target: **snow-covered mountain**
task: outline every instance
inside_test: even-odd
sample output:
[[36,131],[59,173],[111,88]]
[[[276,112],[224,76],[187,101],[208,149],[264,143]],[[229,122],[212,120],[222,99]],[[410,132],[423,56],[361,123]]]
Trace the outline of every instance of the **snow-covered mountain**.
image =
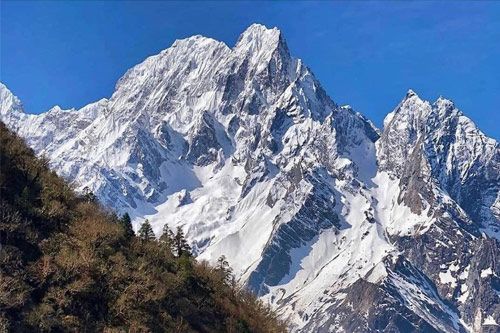
[[225,254],[239,280],[271,304],[290,321],[293,331],[310,332],[431,331],[444,332],[496,332],[500,323],[500,193],[500,151],[498,143],[485,135],[448,100],[441,98],[431,105],[410,90],[395,110],[386,117],[382,131],[349,107],[335,104],[301,60],[292,57],[280,31],[255,24],[246,29],[234,47],[199,35],[176,41],[172,46],[129,70],[118,82],[112,96],[76,110],[62,110],[57,106],[40,115],[25,114],[21,102],[0,83],[0,119],[19,133],[38,154],[47,156],[53,168],[81,189],[89,187],[104,204],[130,213],[137,225],[148,217],[158,235],[166,222],[171,227],[182,226],[199,258],[213,261]]

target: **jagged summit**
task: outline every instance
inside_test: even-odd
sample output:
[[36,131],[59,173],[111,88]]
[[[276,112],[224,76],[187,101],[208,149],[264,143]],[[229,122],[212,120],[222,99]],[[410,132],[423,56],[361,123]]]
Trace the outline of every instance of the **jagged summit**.
[[2,83],[0,81],[0,114],[5,115],[11,112],[15,112],[22,113],[23,109],[21,101]]
[[[284,43],[280,31],[275,27],[270,29],[261,24],[252,24],[240,35],[236,43],[232,48],[236,52],[240,52],[244,53],[253,52],[257,53],[264,49],[272,50],[276,49],[279,43]],[[200,44],[207,45],[212,45],[215,47],[224,46],[229,49],[230,49],[225,43],[212,38],[199,35],[194,35],[189,37],[175,40],[171,47],[172,48],[184,47],[191,48],[196,48],[200,47]],[[168,49],[164,50],[159,54],[164,54],[172,50]]]
[[265,26],[261,24],[252,24],[240,35],[236,44],[235,49],[241,48],[247,46],[257,48],[268,47],[272,48],[276,46],[279,41],[281,37],[281,31],[275,27],[270,29]]
[[439,96],[437,100],[433,103],[439,111],[440,110],[447,112],[454,110],[457,110],[457,112],[461,114],[461,112],[457,109],[456,109],[455,105],[453,101],[442,96]]
[[254,23],[247,28],[239,37],[236,45],[244,43],[249,43],[260,44],[268,42],[275,42],[279,39],[281,35],[281,31],[277,27],[269,28],[262,24]]
[[410,98],[415,96],[419,97],[418,96],[414,90],[410,89],[409,89],[406,94],[406,98]]
[[269,29],[261,24],[253,24],[241,34],[233,50],[238,54],[245,56],[251,65],[258,66],[267,63],[275,52],[281,52],[281,55],[287,58],[290,57],[288,49],[284,40],[282,37],[281,31],[276,28]]
[[136,226],[147,217],[158,236],[164,224],[183,228],[196,255],[212,262],[224,254],[234,270],[237,279],[279,310],[292,324],[292,330],[306,332],[351,331],[375,332],[380,330],[450,332],[481,331],[487,323],[500,322],[498,302],[491,297],[499,272],[498,238],[500,234],[500,155],[497,141],[488,138],[450,102],[442,98],[432,104],[410,91],[386,118],[381,132],[366,118],[349,107],[340,107],[332,101],[309,69],[300,60],[292,57],[279,31],[254,24],[243,33],[233,49],[212,39],[197,36],[175,42],[173,46],[133,67],[120,79],[112,96],[73,112],[51,112],[14,118],[15,99],[0,86],[3,107],[0,119],[18,132],[37,153],[48,156],[52,168],[75,183],[80,190],[88,186],[104,204],[131,215]]
[[57,105],[55,105],[46,112],[50,113],[54,113],[67,112],[73,112],[78,111],[74,108],[66,109],[61,108],[61,106]]
[[249,33],[255,33],[255,32],[259,34],[268,33],[273,33],[280,32],[279,28],[275,27],[269,28],[263,24],[259,23],[253,23],[241,34],[243,35]]
[[[411,89],[409,89],[405,96],[393,111],[388,114],[384,119],[383,124],[384,130],[390,127],[392,122],[396,123],[397,121],[401,127],[408,126],[408,124],[413,123],[420,118],[425,116],[429,111],[431,107],[429,103],[423,100]],[[395,124],[392,125],[394,128]]]
[[402,101],[404,101],[403,102],[408,100],[419,101],[423,101],[423,100],[414,90],[410,89],[409,89],[405,95]]
[[[399,105],[394,111],[395,112],[405,111],[410,112],[416,111],[439,110],[437,109],[446,110],[451,110],[456,109],[453,101],[442,96],[439,96],[435,102],[431,103],[421,98],[413,89],[409,89]],[[411,105],[418,105],[423,104],[427,104],[423,107],[411,107]]]
[[[228,48],[226,44],[222,42],[209,37],[207,37],[200,35],[195,35],[183,39],[179,39],[175,40],[171,46],[171,48],[196,48],[205,47],[212,45],[215,47],[220,47],[222,46]],[[163,51],[159,54],[165,54],[170,48]]]

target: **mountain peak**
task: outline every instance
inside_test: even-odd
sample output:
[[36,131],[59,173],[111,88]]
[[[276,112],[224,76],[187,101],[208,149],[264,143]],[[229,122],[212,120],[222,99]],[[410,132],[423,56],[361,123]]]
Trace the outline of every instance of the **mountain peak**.
[[61,108],[62,107],[58,105],[54,105],[53,107],[48,110],[48,112],[54,113],[65,112],[75,111],[75,109],[73,108],[69,109],[65,109]]
[[397,107],[384,118],[384,129],[388,128],[389,125],[395,116],[399,115],[399,117],[407,118],[409,114],[410,115],[421,114],[422,112],[430,110],[430,104],[419,97],[413,89],[409,89],[406,94]]
[[273,50],[277,48],[281,40],[281,31],[275,27],[270,29],[263,25],[259,24],[252,24],[240,35],[235,47],[236,50],[253,51],[265,49],[271,49]]
[[258,36],[265,37],[269,37],[279,35],[281,32],[277,27],[269,28],[264,25],[257,23],[255,23],[251,25],[240,35],[240,39],[243,37],[247,37],[249,36],[254,38]]
[[422,101],[422,100],[418,94],[412,89],[408,89],[408,90],[403,100],[403,101],[411,99],[419,100]]
[[[171,48],[181,47],[184,46],[188,47],[192,47],[196,45],[221,44],[225,44],[212,38],[203,36],[201,35],[194,35],[189,37],[181,39],[176,39],[172,45]],[[169,49],[162,51],[164,52],[168,50]]]
[[4,115],[10,112],[23,113],[23,109],[21,101],[2,83],[0,81],[0,114]]
[[430,103],[423,99],[413,90],[409,89],[397,108],[395,110],[399,113],[403,112],[404,113],[416,113],[414,112],[420,113],[430,108]]
[[272,57],[278,53],[280,58],[291,58],[288,48],[280,30],[276,28],[267,28],[266,26],[259,24],[251,24],[240,36],[233,50],[238,56],[238,57],[247,59],[251,66],[256,66],[257,71],[259,71],[266,67]]
[[424,113],[430,109],[430,103],[423,99],[413,90],[409,89],[406,94],[399,106],[398,109],[399,112],[409,113],[417,113],[421,114]]
[[414,90],[410,89],[409,88],[406,94],[406,97],[409,98],[409,97],[418,96],[415,92]]
[[450,110],[455,108],[454,102],[442,96],[438,96],[440,97],[434,102],[434,105],[440,109],[450,109]]

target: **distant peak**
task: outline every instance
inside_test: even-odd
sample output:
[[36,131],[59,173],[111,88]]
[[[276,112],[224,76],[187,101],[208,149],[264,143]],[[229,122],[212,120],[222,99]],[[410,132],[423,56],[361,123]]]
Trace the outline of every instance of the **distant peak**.
[[[203,36],[201,35],[196,35],[181,39],[176,39],[172,45],[172,48],[180,47],[184,46],[191,47],[195,45],[204,44],[225,44],[212,38]],[[169,49],[162,51],[164,52],[168,50]]]
[[66,110],[63,110],[59,105],[55,105],[51,108],[50,108],[48,112],[62,112]]
[[254,23],[247,28],[240,36],[236,45],[236,49],[244,45],[256,44],[261,45],[265,44],[271,46],[276,46],[280,39],[281,31],[277,28],[268,28],[261,24]]
[[13,94],[7,87],[7,86],[0,82],[0,114],[6,114],[11,112],[18,113],[24,113],[23,109],[22,104],[18,98],[18,97]]
[[417,103],[417,104],[424,103],[428,103],[422,99],[414,90],[410,89],[409,89],[403,99],[401,103],[401,105],[407,105],[408,103],[412,104]]
[[454,102],[442,96],[439,96],[439,97],[435,102],[434,104],[438,106],[453,107],[454,107]]
[[395,117],[399,117],[401,116],[405,117],[409,114],[423,114],[428,112],[431,108],[429,103],[421,99],[413,89],[409,89],[404,97],[397,107],[385,117],[383,123],[384,131],[387,129]]
[[416,97],[414,96],[418,97],[418,96],[414,90],[410,89],[407,92],[405,97],[407,98]]
[[275,53],[278,52],[280,57],[290,58],[290,54],[287,45],[283,38],[280,30],[276,28],[268,28],[260,24],[253,24],[240,35],[237,43],[233,49],[233,51],[249,60],[250,64],[258,66],[258,71],[264,68]]
[[265,32],[275,32],[280,33],[280,31],[277,27],[269,28],[262,24],[258,23],[253,23],[247,28],[245,32],[253,32],[253,31],[262,33]]
[[12,92],[8,89],[8,87],[1,82],[0,83],[0,93],[2,96],[3,97],[5,95],[11,95],[13,96]]

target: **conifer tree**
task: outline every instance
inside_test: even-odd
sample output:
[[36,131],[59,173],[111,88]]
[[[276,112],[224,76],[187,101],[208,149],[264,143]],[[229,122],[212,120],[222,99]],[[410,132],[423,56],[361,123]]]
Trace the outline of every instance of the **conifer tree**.
[[179,227],[181,226],[177,227],[177,231],[174,238],[174,245],[175,251],[177,256],[180,257],[183,255],[187,256],[191,256],[191,249],[186,240],[183,231],[181,227]]
[[124,229],[125,235],[127,239],[131,239],[135,234],[132,226],[131,219],[128,213],[125,213],[119,220],[119,222],[123,229]]
[[215,268],[220,275],[221,275],[222,279],[225,283],[231,283],[233,279],[232,270],[229,264],[229,263],[224,255],[223,255],[218,258],[217,263]]
[[162,234],[159,239],[162,244],[171,252],[174,252],[174,248],[175,236],[174,234],[168,226],[166,223],[163,228]]
[[96,196],[95,195],[90,189],[87,185],[83,190],[83,197],[85,201],[89,203],[96,202],[97,200]]
[[142,224],[138,232],[139,237],[143,240],[146,241],[151,241],[155,240],[155,235],[150,223],[149,222],[147,218]]
[[30,204],[30,195],[29,190],[27,186],[26,185],[21,193],[19,200],[22,205],[27,206]]

